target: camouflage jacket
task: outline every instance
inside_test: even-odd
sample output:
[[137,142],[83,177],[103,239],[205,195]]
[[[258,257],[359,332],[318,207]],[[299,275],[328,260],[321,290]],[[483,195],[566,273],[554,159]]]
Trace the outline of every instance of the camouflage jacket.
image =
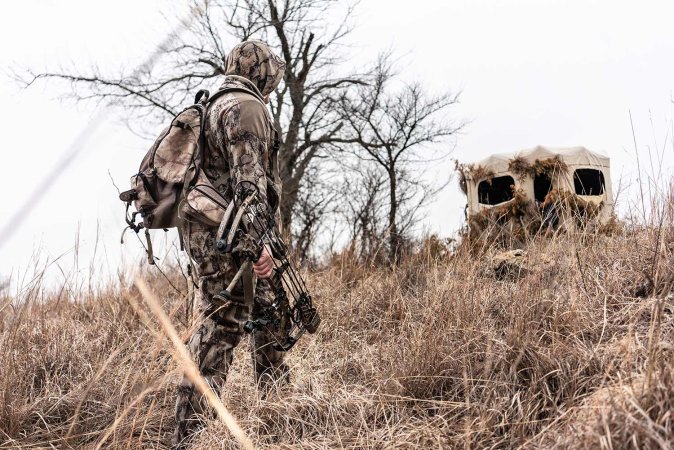
[[255,96],[242,92],[227,93],[216,99],[210,107],[205,126],[206,143],[203,165],[204,173],[228,202],[233,201],[236,187],[243,182],[251,183],[256,186],[261,197],[274,211],[278,211],[281,189],[277,160],[277,134],[274,128],[271,116],[256,86],[249,80],[240,76],[228,75],[221,87],[243,88],[255,93]]

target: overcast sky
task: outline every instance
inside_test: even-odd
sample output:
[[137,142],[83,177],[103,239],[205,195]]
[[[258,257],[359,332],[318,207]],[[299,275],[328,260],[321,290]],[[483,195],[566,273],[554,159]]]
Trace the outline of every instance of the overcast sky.
[[[629,116],[631,110],[641,163],[649,169],[656,152],[666,148],[662,171],[673,174],[672,128],[674,79],[674,35],[671,25],[674,14],[674,1],[547,0],[475,0],[395,2],[380,0],[363,0],[353,20],[357,28],[349,38],[353,54],[347,64],[364,64],[383,50],[393,49],[400,58],[403,77],[424,82],[431,91],[462,90],[461,103],[452,112],[455,118],[471,122],[458,139],[452,156],[462,161],[475,161],[495,152],[510,152],[538,145],[561,146],[583,145],[611,156],[613,181],[636,186],[636,156]],[[141,62],[178,20],[173,10],[182,11],[180,4],[167,11],[166,2],[119,0],[115,2],[25,0],[4,5],[0,23],[0,64],[4,73],[0,79],[0,117],[3,133],[0,221],[1,227],[78,135],[94,112],[94,108],[57,100],[63,86],[40,84],[26,91],[20,90],[7,74],[15,67],[54,68],[60,65],[86,68],[95,63],[109,71]],[[138,241],[119,246],[123,210],[108,174],[124,189],[149,143],[129,132],[112,114],[86,142],[82,154],[55,182],[0,251],[0,278],[31,270],[31,255],[38,251],[44,259],[66,254],[59,262],[63,271],[88,272],[91,260],[99,272],[115,271],[124,253],[137,255]],[[446,236],[460,227],[465,201],[454,181],[439,195],[422,226]],[[427,176],[447,177],[453,169],[450,161],[429,169]],[[72,256],[78,230],[80,235],[79,262]],[[60,269],[53,265],[54,277],[60,278]]]

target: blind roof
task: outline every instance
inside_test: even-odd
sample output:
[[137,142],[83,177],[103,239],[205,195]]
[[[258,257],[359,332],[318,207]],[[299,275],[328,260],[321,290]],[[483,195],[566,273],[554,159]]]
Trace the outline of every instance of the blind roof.
[[523,158],[533,164],[537,159],[541,160],[551,158],[559,155],[566,164],[572,166],[586,166],[606,168],[610,168],[610,158],[604,154],[591,151],[582,146],[562,148],[558,147],[548,147],[539,146],[529,149],[527,149],[512,153],[504,153],[494,154],[482,160],[474,163],[491,170],[496,174],[507,172],[509,163],[512,159],[519,157]]

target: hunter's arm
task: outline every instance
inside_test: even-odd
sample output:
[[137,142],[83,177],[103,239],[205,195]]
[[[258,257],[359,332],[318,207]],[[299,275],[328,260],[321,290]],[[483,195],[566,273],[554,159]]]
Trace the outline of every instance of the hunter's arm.
[[261,201],[267,204],[267,186],[265,164],[268,152],[268,133],[266,117],[263,105],[259,101],[252,99],[242,99],[233,109],[230,113],[224,116],[224,125],[228,146],[228,153],[230,158],[230,175],[233,181],[232,186],[236,189],[239,185],[249,183],[257,187],[258,193]]

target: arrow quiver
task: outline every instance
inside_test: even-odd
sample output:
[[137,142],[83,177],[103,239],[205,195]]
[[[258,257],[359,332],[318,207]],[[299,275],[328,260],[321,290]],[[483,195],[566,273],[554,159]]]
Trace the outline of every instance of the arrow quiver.
[[260,329],[270,329],[275,338],[274,349],[288,352],[305,332],[312,334],[316,332],[321,322],[320,316],[313,304],[305,283],[299,272],[289,259],[288,249],[278,233],[274,216],[267,206],[258,200],[257,190],[239,186],[237,198],[245,200],[239,202],[233,201],[228,205],[217,233],[216,247],[218,251],[231,254],[241,266],[227,288],[214,297],[221,302],[231,299],[231,292],[253,262],[257,261],[266,245],[272,255],[274,267],[272,276],[268,280],[274,293],[274,302],[264,310],[262,315],[254,320],[247,321],[243,329],[250,333]]

